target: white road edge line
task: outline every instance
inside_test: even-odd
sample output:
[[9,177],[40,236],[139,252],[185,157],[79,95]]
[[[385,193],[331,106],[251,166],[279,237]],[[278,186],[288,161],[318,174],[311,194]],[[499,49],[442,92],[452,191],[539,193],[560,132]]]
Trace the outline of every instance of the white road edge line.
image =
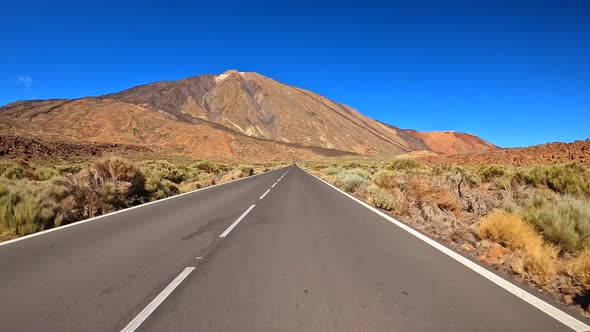
[[242,215],[224,231],[219,237],[221,238],[225,238],[237,225],[256,205],[251,205]]
[[550,304],[531,294],[525,290],[502,278],[475,263],[443,245],[397,220],[338,188],[324,180],[313,174],[304,170],[304,171],[367,208],[377,214],[438,250],[494,283],[499,286],[550,316],[577,332],[586,332],[590,331],[590,326],[562,311]]
[[175,279],[142,310],[126,327],[121,330],[121,332],[132,332],[136,330],[156,309],[181,283],[196,267],[186,267]]
[[271,190],[272,189],[269,189],[258,199],[262,200]]
[[44,231],[38,232],[6,241],[0,242],[0,247],[35,237],[47,234],[53,232],[65,229],[71,227],[79,225],[92,221],[108,217],[136,209],[145,207],[154,204],[162,202],[198,192],[239,181],[253,178],[260,175],[268,174],[273,171],[261,173],[255,175],[226,182],[213,185],[184,193],[169,197],[146,203],[128,208],[116,211],[102,215],[83,220],[82,220],[65,225],[57,227],[52,228]]

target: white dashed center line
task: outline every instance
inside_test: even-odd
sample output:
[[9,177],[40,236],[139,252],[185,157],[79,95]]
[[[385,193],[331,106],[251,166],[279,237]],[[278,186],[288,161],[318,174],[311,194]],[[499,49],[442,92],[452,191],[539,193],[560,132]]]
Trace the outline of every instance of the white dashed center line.
[[196,267],[186,267],[171,283],[146,306],[126,327],[121,330],[121,332],[132,332],[136,330],[156,309],[180,284]]
[[256,205],[252,205],[233,223],[218,237],[223,238],[224,238],[230,233],[232,229],[236,227],[239,223],[255,206]]
[[[132,332],[136,330],[157,308],[186,278],[195,268],[194,266],[188,266],[179,275],[140,312],[126,327],[121,330],[121,332]],[[219,237],[224,238],[247,216],[256,205],[252,205],[238,217]],[[288,172],[287,170],[271,187],[271,188],[275,187]],[[258,199],[262,200],[271,190],[270,188]],[[198,256],[195,260],[201,260],[202,256]]]
[[268,189],[259,199],[261,200],[269,193],[271,189]]

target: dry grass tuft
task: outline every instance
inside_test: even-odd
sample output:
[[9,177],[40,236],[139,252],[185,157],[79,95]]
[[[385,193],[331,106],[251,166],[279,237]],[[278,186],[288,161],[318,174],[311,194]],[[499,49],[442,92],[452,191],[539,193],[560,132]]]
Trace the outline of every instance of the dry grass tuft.
[[434,202],[441,210],[450,212],[459,217],[461,210],[461,205],[453,195],[447,190],[441,187],[431,185],[425,180],[421,178],[412,177],[407,184],[407,190],[414,198],[418,202],[424,203],[425,202]]
[[480,233],[483,238],[488,238],[515,249],[521,250],[524,254],[523,261],[524,268],[530,277],[536,282],[540,284],[546,284],[551,282],[555,277],[557,273],[556,259],[557,255],[557,251],[553,248],[545,244],[540,234],[536,233],[533,227],[522,220],[518,215],[502,211],[497,211],[480,220]]
[[373,182],[378,186],[383,189],[390,191],[396,188],[400,188],[400,182],[404,180],[400,175],[392,171],[381,170],[377,172],[373,175]]
[[581,283],[585,290],[590,291],[590,247],[585,248],[575,259],[573,263],[573,273],[577,280]]
[[535,242],[542,242],[542,238],[538,235],[530,225],[526,223],[517,215],[502,211],[495,211],[495,212],[482,219],[480,223],[480,230],[482,238],[488,238],[508,246],[518,248],[524,247],[526,245]]

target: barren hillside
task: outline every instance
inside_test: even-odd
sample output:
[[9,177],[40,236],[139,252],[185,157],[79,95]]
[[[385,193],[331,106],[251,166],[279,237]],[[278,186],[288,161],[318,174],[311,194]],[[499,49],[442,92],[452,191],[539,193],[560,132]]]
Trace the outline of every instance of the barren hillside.
[[256,73],[247,73],[231,70],[219,75],[203,75],[176,81],[158,82],[139,86],[120,92],[97,97],[68,100],[59,99],[15,102],[0,108],[0,134],[28,137],[49,141],[94,142],[145,146],[154,151],[178,153],[195,158],[309,158],[325,156],[358,155],[387,157],[420,150],[448,153],[481,152],[497,147],[476,136],[458,133],[426,133],[402,129],[373,120],[351,108],[306,90],[281,83]]

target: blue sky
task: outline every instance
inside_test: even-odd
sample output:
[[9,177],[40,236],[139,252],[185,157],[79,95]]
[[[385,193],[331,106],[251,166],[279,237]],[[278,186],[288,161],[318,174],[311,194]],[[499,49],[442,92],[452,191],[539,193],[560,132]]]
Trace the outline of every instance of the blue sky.
[[373,118],[404,128],[423,130],[453,130],[473,133],[503,147],[532,145],[552,141],[569,141],[590,138],[590,0],[522,1],[451,0],[357,1],[288,1],[284,0],[216,1],[10,1],[4,1],[0,13],[0,105],[22,99],[69,98],[108,93],[159,80],[173,80],[205,73],[220,73],[228,69],[258,72],[283,82],[309,89],[352,107]]

